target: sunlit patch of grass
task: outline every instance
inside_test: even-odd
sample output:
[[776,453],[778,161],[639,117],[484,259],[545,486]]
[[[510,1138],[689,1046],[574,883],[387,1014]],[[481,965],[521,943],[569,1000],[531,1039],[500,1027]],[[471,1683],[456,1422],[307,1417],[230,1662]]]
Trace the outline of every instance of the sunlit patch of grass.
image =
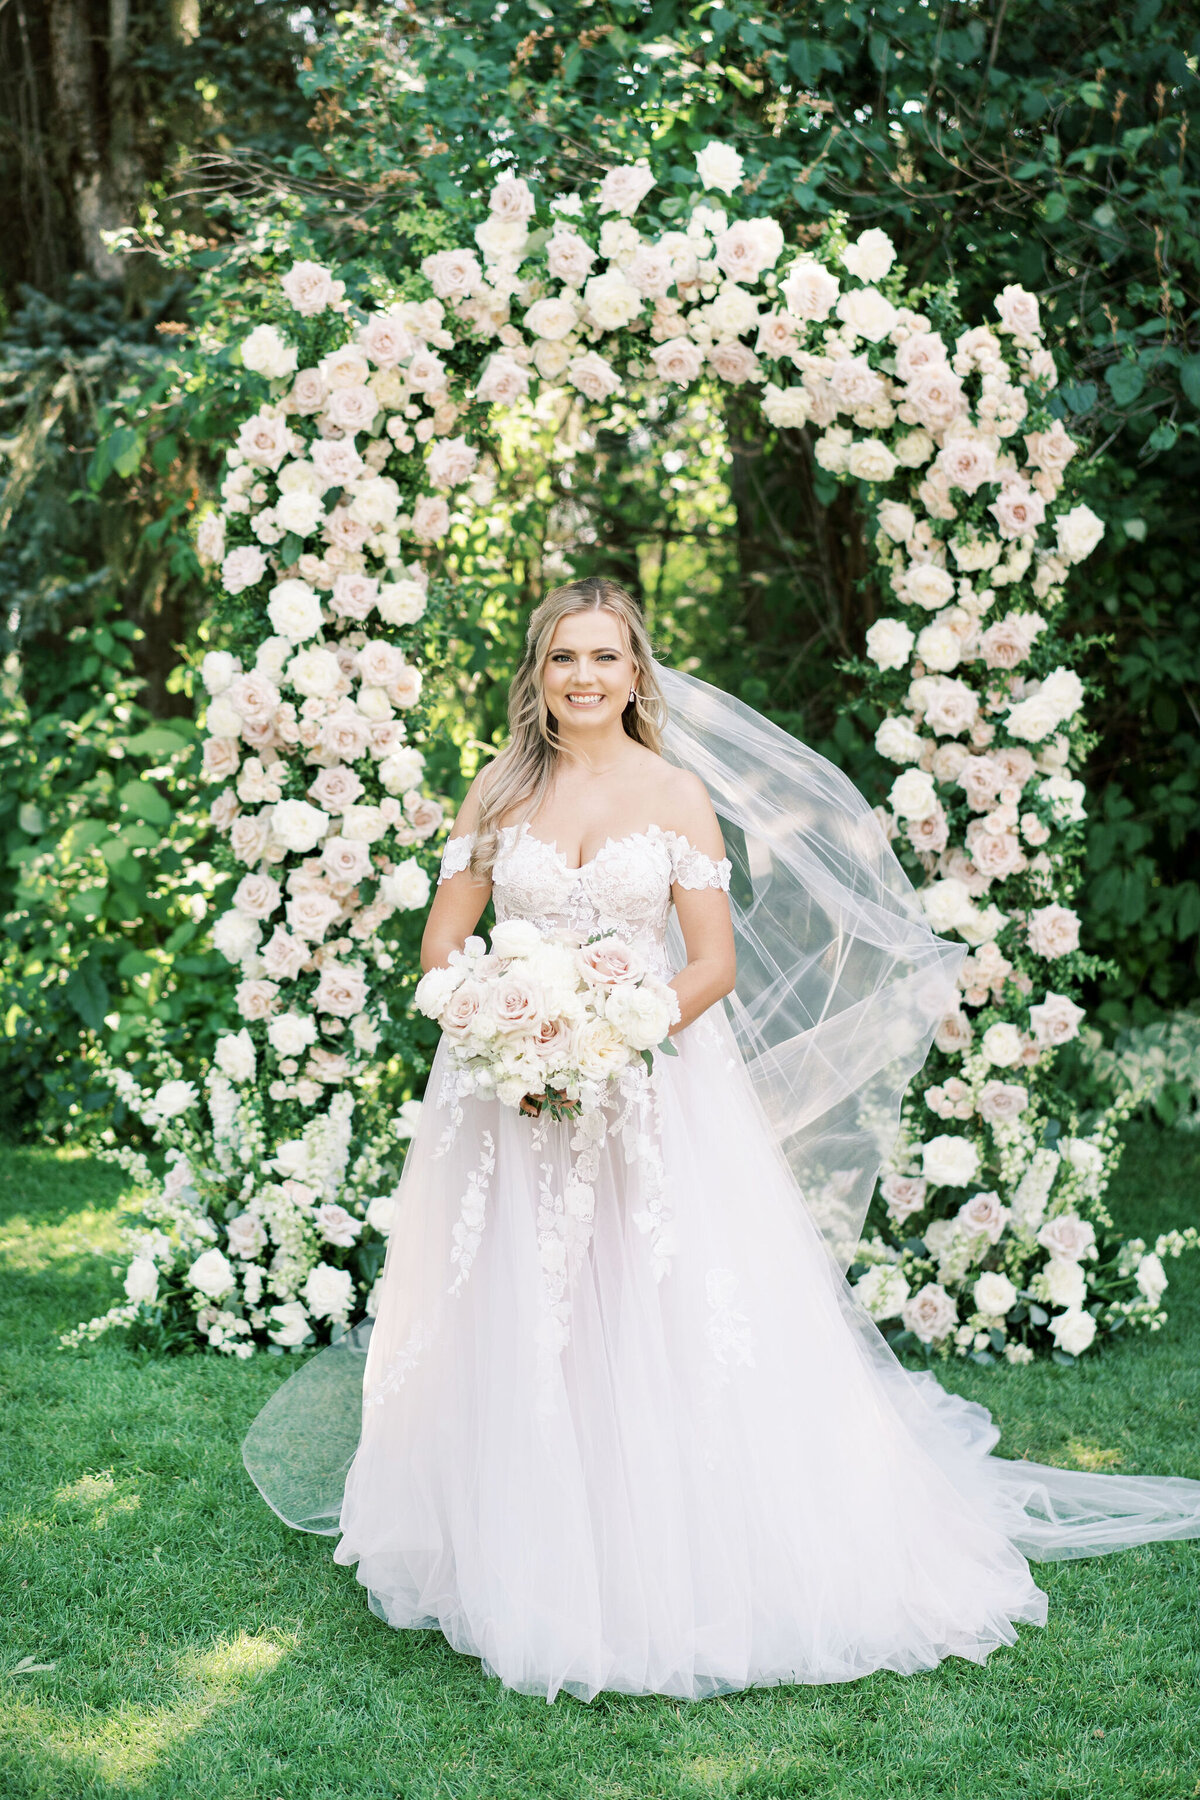
[[1071,1437],[1066,1446],[1067,1453],[1070,1459],[1069,1466],[1094,1472],[1111,1472],[1122,1467],[1124,1453],[1118,1448],[1106,1448]]

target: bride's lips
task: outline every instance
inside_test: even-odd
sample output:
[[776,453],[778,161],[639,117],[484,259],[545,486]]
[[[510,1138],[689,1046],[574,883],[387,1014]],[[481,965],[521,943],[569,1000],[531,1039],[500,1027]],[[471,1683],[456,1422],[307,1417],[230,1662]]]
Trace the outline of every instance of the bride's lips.
[[606,696],[602,694],[566,694],[568,704],[581,709],[593,708],[604,700]]

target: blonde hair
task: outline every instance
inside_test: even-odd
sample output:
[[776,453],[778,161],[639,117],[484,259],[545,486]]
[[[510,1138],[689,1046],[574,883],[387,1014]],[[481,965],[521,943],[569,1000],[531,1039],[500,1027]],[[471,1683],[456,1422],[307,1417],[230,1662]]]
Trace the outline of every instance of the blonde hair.
[[661,753],[661,732],[666,720],[666,705],[653,671],[653,648],[637,602],[617,583],[603,576],[590,576],[554,589],[530,614],[522,659],[514,675],[508,697],[509,744],[492,765],[480,786],[480,805],[470,863],[471,874],[481,879],[490,873],[499,845],[499,822],[505,813],[522,804],[521,822],[535,816],[551,785],[561,747],[556,722],[548,710],[544,689],[544,670],[556,629],[563,618],[585,611],[609,611],[621,622],[635,669],[634,698],[625,707],[621,719],[626,734],[656,753]]

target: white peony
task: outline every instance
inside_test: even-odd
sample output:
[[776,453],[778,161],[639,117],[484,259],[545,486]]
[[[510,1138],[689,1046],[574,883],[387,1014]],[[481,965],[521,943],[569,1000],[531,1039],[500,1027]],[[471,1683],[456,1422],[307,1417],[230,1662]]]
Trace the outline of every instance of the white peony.
[[521,917],[499,922],[493,929],[491,935],[492,953],[501,958],[533,955],[541,948],[543,941],[541,931],[530,921]]
[[605,1003],[605,1016],[628,1044],[637,1050],[652,1049],[666,1037],[670,1023],[679,1015],[678,1003],[672,990],[660,994],[649,986],[623,986],[612,990]]
[[230,1293],[236,1285],[236,1278],[233,1270],[225,1256],[219,1249],[211,1248],[202,1253],[192,1264],[185,1277],[189,1284],[209,1299],[218,1300]]
[[978,1149],[969,1139],[954,1134],[943,1134],[932,1139],[921,1147],[922,1170],[928,1180],[939,1186],[964,1186],[976,1177],[979,1163]]

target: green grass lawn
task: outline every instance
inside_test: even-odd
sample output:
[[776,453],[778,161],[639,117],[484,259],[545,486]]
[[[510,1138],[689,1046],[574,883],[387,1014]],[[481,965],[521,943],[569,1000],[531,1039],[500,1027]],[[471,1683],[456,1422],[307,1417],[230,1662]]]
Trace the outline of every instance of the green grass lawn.
[[[0,1402],[4,1413],[0,1788],[4,1800],[187,1796],[187,1800],[509,1800],[518,1796],[778,1800],[972,1796],[972,1800],[1200,1797],[1200,1544],[1163,1544],[1086,1562],[1040,1565],[1051,1615],[981,1668],[956,1660],[907,1679],[886,1673],[846,1686],[760,1690],[697,1704],[604,1695],[589,1706],[563,1695],[553,1704],[509,1692],[432,1632],[393,1632],[372,1616],[352,1571],[331,1562],[332,1540],[292,1533],[264,1505],[242,1471],[238,1443],[249,1420],[293,1364],[270,1357],[243,1364],[208,1356],[143,1361],[117,1341],[72,1354],[56,1349],[55,1333],[111,1303],[115,1173],[67,1153],[0,1151]],[[946,1382],[991,1406],[1003,1426],[1002,1450],[1067,1465],[1200,1476],[1200,1260],[1169,1263],[1171,1324],[1159,1335],[1118,1344],[1075,1369],[953,1366]],[[1139,1129],[1132,1139],[1113,1200],[1118,1219],[1142,1235],[1200,1219],[1200,1139]]]

